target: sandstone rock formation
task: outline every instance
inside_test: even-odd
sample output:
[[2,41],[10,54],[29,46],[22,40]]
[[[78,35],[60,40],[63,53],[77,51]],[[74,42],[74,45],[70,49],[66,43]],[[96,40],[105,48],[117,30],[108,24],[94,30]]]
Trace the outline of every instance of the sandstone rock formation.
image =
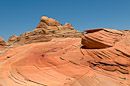
[[93,59],[89,61],[90,64],[95,67],[95,66],[101,68],[105,70],[112,71],[118,71],[124,74],[129,74],[130,66],[130,58],[129,60],[130,54],[130,32],[117,31],[117,30],[106,29],[102,28],[103,29],[96,29],[90,30],[86,30],[87,34],[86,33],[82,39],[82,43],[86,49],[86,54],[91,55],[87,58],[89,58]]
[[55,38],[48,42],[30,43],[32,44],[25,45],[10,49],[5,53],[1,55],[0,56],[0,86],[130,86],[130,36],[130,32],[128,31],[120,31],[101,28],[101,29],[86,30],[87,34],[86,35],[85,33],[81,40],[81,38]]
[[7,47],[6,44],[5,40],[1,37],[0,38],[0,51],[5,49]]
[[76,38],[78,37],[79,39],[82,35],[83,34],[79,31],[76,31],[72,26],[71,24],[67,23],[63,26],[62,27],[62,23],[61,25],[57,20],[43,16],[42,18],[41,16],[41,20],[40,22],[37,26],[33,31],[29,31],[20,35],[21,36],[16,36],[14,35],[9,38],[7,44],[8,46],[12,45],[14,46],[18,45],[22,45],[31,43],[36,42],[46,42],[52,40],[54,38],[68,38],[66,37]]
[[63,26],[56,20],[51,18],[45,17],[47,16],[42,16],[41,18],[41,22],[39,24],[36,28],[36,29],[39,28],[47,28],[49,26]]
[[97,48],[98,49],[111,47],[115,45],[115,43],[121,40],[123,36],[123,33],[120,31],[109,29],[99,28],[101,29],[96,29],[88,30],[84,31],[88,33],[87,34],[86,33],[82,39],[82,44],[87,48],[91,48],[89,49],[95,48],[93,49]]

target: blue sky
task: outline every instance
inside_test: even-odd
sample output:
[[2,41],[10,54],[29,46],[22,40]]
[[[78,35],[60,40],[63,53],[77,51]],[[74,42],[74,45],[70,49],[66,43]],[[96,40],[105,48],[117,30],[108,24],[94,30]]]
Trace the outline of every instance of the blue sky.
[[33,30],[37,26],[40,21],[40,17],[42,16],[46,16],[51,17],[58,20],[61,24],[65,24],[66,22],[71,23],[76,30],[78,30],[82,31],[87,29],[100,28],[106,28],[122,30],[126,29],[130,29],[130,0],[0,0],[0,36],[2,36],[7,42],[8,37],[9,37],[13,34],[19,35],[27,31],[29,31]]

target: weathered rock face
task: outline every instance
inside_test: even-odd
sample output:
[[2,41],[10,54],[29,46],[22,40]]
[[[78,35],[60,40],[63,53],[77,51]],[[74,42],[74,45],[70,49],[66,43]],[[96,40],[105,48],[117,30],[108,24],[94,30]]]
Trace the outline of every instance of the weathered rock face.
[[7,44],[8,46],[13,45],[17,45],[15,46],[19,45],[22,45],[31,43],[36,42],[40,42],[45,41],[43,42],[48,41],[52,40],[46,36],[46,32],[44,30],[40,29],[37,30],[29,31],[25,33],[20,35],[21,36],[16,36],[14,35],[9,38]]
[[90,56],[87,58],[91,58],[92,59],[88,62],[90,63],[92,67],[98,67],[105,70],[110,71],[117,71],[124,74],[128,74],[130,73],[129,69],[130,71],[130,58],[129,60],[130,56],[130,32],[128,31],[120,31],[108,29],[101,28],[103,29],[96,29],[90,30],[86,30],[87,34],[84,35],[82,39],[82,43],[86,49],[84,50],[86,50],[86,54]]
[[98,29],[86,30],[87,31],[84,31],[88,33],[84,35],[82,39],[82,44],[87,48],[93,49],[92,48],[96,49],[97,47],[97,49],[106,48],[114,46],[116,42],[118,42],[122,39],[123,35],[124,34],[120,31],[109,29],[102,28]]
[[7,47],[6,44],[5,40],[1,37],[0,38],[0,51],[5,49]]
[[[130,86],[130,30],[122,31],[102,28],[98,29],[86,30],[84,31],[88,34],[84,34],[82,38],[76,38],[82,35],[80,32],[75,31],[71,24],[67,23],[63,26],[56,20],[51,18],[45,17],[41,17],[41,21],[35,30],[27,32],[18,36],[14,35],[8,39],[8,46],[20,45],[24,46],[20,46],[4,51],[0,56],[0,86]],[[5,41],[0,37],[0,47],[6,46]],[[29,45],[23,45],[27,43]],[[45,41],[47,42],[40,42]],[[37,42],[39,43],[32,43]]]
[[43,16],[42,18],[41,16],[41,21],[37,27],[36,28],[36,29],[41,28],[47,28],[49,26],[62,26],[57,20],[50,18],[49,18],[45,16]]
[[20,45],[27,44],[35,42],[44,42],[52,40],[54,38],[68,38],[66,37],[76,38],[78,37],[79,39],[82,35],[83,34],[79,31],[76,31],[72,26],[71,24],[67,23],[63,26],[62,27],[62,23],[61,25],[57,20],[43,16],[42,18],[41,16],[41,20],[39,24],[37,25],[36,29],[35,29],[32,31],[30,31],[20,35],[21,36],[16,36],[14,35],[8,39],[7,45]]
[[1,37],[0,38],[0,46],[6,46],[6,44],[5,40]]
[[[84,39],[78,38],[68,38],[64,39],[60,38],[55,38],[48,42],[33,43],[26,45],[17,47],[9,50],[5,53],[1,55],[0,56],[0,85],[3,86],[57,86],[130,86],[130,73],[129,75],[130,69],[130,58],[129,60],[130,54],[130,33],[125,32],[121,31],[104,29],[97,30],[92,30],[87,31],[87,34],[83,35],[86,37],[86,41],[84,37],[82,38]],[[100,42],[103,44],[103,48],[101,45],[99,46],[95,45],[94,44],[92,48],[93,41],[100,44]],[[110,45],[109,42],[112,43],[111,46],[104,46],[106,45],[106,41],[108,41],[108,45]],[[81,40],[83,45],[82,47],[81,43]],[[103,41],[99,41],[102,39]],[[85,42],[88,41],[89,43]],[[84,45],[86,48],[83,47]],[[95,35],[90,35],[93,34]]]

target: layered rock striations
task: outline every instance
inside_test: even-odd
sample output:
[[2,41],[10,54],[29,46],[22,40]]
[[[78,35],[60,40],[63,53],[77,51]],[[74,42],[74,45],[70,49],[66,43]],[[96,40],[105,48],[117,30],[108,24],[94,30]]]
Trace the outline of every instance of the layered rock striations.
[[[128,31],[121,31],[109,29],[101,28],[100,29],[96,29],[88,30],[84,31],[88,34],[84,34],[81,40],[81,38],[67,38],[63,39],[59,38],[55,38],[48,42],[43,42],[33,43],[13,48],[4,53],[5,54],[0,55],[0,86],[130,86],[130,36],[130,32]],[[66,24],[66,26],[71,26],[67,24]],[[17,38],[15,35],[13,36]],[[59,25],[58,22],[57,25]]]
[[6,48],[7,48],[5,40],[1,37],[0,38],[0,51],[5,49]]
[[90,66],[92,66],[101,68],[105,70],[112,71],[118,71],[124,74],[129,74],[130,66],[130,58],[129,60],[130,56],[130,32],[120,31],[110,29],[106,29],[102,28],[103,29],[96,29],[90,30],[86,30],[87,34],[84,34],[83,38],[82,39],[82,44],[84,45],[86,52],[87,55],[89,55],[89,58],[93,59],[88,62],[92,65]]
[[27,44],[35,42],[44,42],[52,40],[54,38],[65,38],[69,37],[73,38],[77,37],[76,38],[78,37],[79,39],[82,35],[82,33],[78,31],[77,31],[73,28],[71,24],[67,23],[64,26],[57,21],[57,20],[43,16],[42,18],[41,16],[41,20],[40,22],[37,26],[33,31],[29,31],[20,35],[21,36],[16,36],[14,35],[9,38],[7,44],[7,45],[11,46],[9,45],[20,45]]
[[115,43],[119,42],[124,36],[124,34],[120,31],[115,30],[111,29],[99,28],[101,29],[94,29],[84,31],[88,33],[86,35],[85,33],[82,39],[82,44],[83,44],[85,48],[96,49],[106,48],[111,47],[115,45]]

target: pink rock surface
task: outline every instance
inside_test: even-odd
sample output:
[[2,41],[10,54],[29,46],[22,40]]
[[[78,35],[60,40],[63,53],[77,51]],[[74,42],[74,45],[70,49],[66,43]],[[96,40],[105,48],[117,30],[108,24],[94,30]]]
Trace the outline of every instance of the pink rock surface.
[[92,56],[88,58],[92,58],[91,62],[90,60],[89,63],[93,66],[95,66],[101,68],[105,70],[112,71],[118,71],[124,74],[129,74],[130,61],[129,56],[130,58],[130,33],[128,32],[119,31],[110,29],[105,29],[101,28],[103,29],[96,29],[85,31],[87,32],[82,39],[82,43],[86,49],[87,56],[88,55]]
[[121,32],[116,30],[108,29],[99,28],[101,29],[96,29],[86,30],[87,34],[84,35],[82,39],[82,44],[85,45],[86,48],[91,48],[89,49],[93,48],[97,48],[97,49],[110,47],[114,46],[116,42],[120,41],[123,37],[123,32]]
[[[130,55],[130,33],[127,31],[121,31],[105,29],[93,29],[95,30],[90,30],[85,34],[83,38],[55,38],[49,42],[45,42],[33,43],[25,45],[10,49],[5,53],[1,55],[0,56],[0,85],[3,86],[130,86],[130,76],[129,72],[130,68],[130,63],[129,59]],[[97,43],[98,44],[102,43],[104,47],[100,46],[102,45],[98,46],[95,43],[93,46],[93,41]],[[107,46],[106,45],[112,45],[110,46],[105,47]],[[99,40],[104,40],[102,41]],[[90,46],[87,45],[89,44]]]

